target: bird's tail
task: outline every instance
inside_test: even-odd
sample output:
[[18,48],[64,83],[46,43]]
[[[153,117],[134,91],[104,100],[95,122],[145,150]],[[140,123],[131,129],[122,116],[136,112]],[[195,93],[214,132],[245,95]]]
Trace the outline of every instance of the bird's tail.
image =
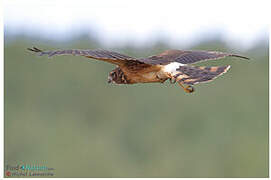
[[213,80],[217,77],[225,73],[229,70],[230,66],[229,65],[227,66],[207,67],[203,66],[197,66],[199,67],[193,66],[181,66],[176,70],[180,73],[178,73],[173,77],[175,77],[177,82],[185,84],[191,85],[199,83],[208,82]]

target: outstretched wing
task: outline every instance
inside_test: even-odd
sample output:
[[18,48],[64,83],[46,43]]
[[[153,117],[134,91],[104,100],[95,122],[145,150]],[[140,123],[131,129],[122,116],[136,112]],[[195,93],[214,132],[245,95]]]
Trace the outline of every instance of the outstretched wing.
[[175,71],[173,76],[178,82],[190,85],[193,85],[199,83],[208,82],[213,80],[219,76],[225,73],[229,70],[230,66],[229,65],[227,66],[208,67],[202,66],[179,66],[179,68]]
[[212,60],[223,58],[229,56],[247,59],[249,59],[249,58],[235,54],[226,53],[213,51],[192,51],[184,50],[186,51],[180,50],[168,50],[158,55],[152,56],[145,59],[142,59],[142,61],[148,64],[152,64],[154,65],[159,64],[163,65],[168,64],[172,62],[176,62],[184,64],[191,64],[196,63],[201,61]]
[[31,48],[28,48],[28,50],[38,53],[39,56],[42,56],[46,55],[49,57],[63,55],[70,55],[83,56],[89,58],[91,58],[108,62],[110,63],[119,65],[124,63],[128,61],[135,61],[140,62],[140,60],[132,57],[115,52],[103,50],[81,50],[77,49],[67,50],[62,50],[44,51],[39,49],[35,47]]

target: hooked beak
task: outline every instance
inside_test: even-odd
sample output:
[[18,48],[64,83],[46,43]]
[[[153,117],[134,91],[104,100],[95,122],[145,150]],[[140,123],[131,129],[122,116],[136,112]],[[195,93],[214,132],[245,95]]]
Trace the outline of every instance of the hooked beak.
[[111,77],[108,78],[108,83],[112,83],[113,82]]

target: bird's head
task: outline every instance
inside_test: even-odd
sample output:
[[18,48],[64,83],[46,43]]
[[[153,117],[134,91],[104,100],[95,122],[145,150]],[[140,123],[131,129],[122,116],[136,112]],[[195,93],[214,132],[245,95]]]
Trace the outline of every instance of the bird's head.
[[121,84],[126,84],[128,83],[126,79],[126,77],[121,69],[119,67],[115,69],[109,73],[108,79],[108,83]]
[[116,81],[117,75],[115,71],[113,71],[109,73],[108,78],[108,83],[116,83]]

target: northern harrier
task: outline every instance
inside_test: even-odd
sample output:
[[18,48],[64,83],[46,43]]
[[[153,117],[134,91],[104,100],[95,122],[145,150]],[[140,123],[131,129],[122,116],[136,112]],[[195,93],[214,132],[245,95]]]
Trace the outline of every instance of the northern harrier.
[[[222,74],[227,72],[230,66],[205,67],[206,66],[192,66],[190,65],[198,62],[223,58],[227,56],[249,59],[249,58],[235,54],[211,51],[199,51],[177,50],[168,50],[160,54],[145,58],[135,58],[115,52],[104,50],[66,50],[44,51],[34,47],[32,48],[28,48],[28,50],[38,53],[40,56],[47,55],[50,57],[57,55],[76,55],[99,60],[114,64],[117,66],[114,70],[109,73],[108,79],[108,83],[124,84],[147,83],[152,83],[157,82],[162,83],[169,79],[171,83],[177,82],[186,92],[190,93],[194,91],[194,88],[190,85],[211,81]],[[186,87],[182,84],[188,85]]]

